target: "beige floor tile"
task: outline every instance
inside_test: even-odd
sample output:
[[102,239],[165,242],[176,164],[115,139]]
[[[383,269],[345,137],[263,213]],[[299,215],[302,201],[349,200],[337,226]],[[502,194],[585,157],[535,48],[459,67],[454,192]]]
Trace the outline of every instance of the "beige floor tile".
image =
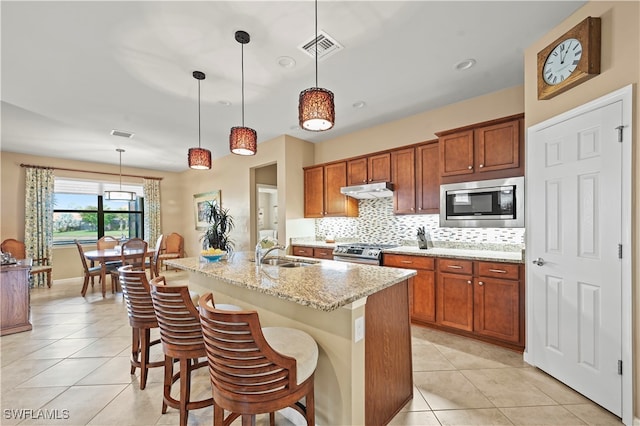
[[589,403],[590,400],[574,390],[550,376],[541,370],[532,367],[523,369],[520,370],[529,382],[533,384],[560,405],[573,404],[582,404]]
[[57,421],[48,420],[43,418],[30,420],[20,423],[26,425],[53,425],[57,424],[68,426],[85,425],[99,412],[104,408],[105,404],[114,399],[127,385],[101,385],[99,386],[73,386],[39,408],[59,416]]
[[438,371],[436,372],[418,372],[414,373],[414,384],[432,409],[433,410],[473,408],[485,408],[494,406],[477,388],[458,371]]
[[100,366],[109,361],[109,358],[80,358],[76,359],[65,359],[56,364],[39,374],[33,377],[20,385],[19,388],[27,387],[30,388],[37,387],[60,386],[71,386],[73,385]]
[[14,425],[26,420],[34,415],[38,414],[37,409],[55,398],[69,388],[64,387],[48,387],[35,390],[31,388],[14,389],[10,392],[3,392],[1,401],[2,415],[0,423],[3,425]]
[[389,425],[396,426],[402,425],[405,426],[432,426],[430,425],[437,426],[441,424],[436,417],[433,412],[429,411],[402,411],[397,415],[390,421]]
[[139,385],[138,377],[140,372],[138,368],[132,376],[130,373],[130,363],[129,359],[122,357],[115,357],[110,359],[77,382],[77,385],[89,385],[112,384],[126,384],[135,383]]
[[162,398],[163,388],[161,383],[148,383],[145,390],[140,390],[136,384],[130,384],[112,400],[92,419],[86,424],[99,426],[112,425],[116,425],[120,426],[129,425],[153,425],[157,423],[161,416]]
[[537,406],[533,407],[524,407],[502,408],[500,409],[504,415],[508,417],[511,422],[515,425],[550,425],[554,426],[563,425],[582,425],[586,424],[562,406]]
[[564,407],[587,424],[589,425],[610,426],[618,426],[622,425],[621,419],[603,408],[592,403],[588,403],[586,404],[564,405]]
[[412,347],[413,371],[427,371],[450,370],[455,370],[455,368],[441,353],[436,347],[435,345],[429,344],[414,344]]
[[499,369],[462,370],[461,373],[471,382],[497,407],[521,407],[541,405],[557,405],[557,403],[531,383],[527,381],[526,377],[519,368],[502,368]]
[[495,359],[492,348],[488,348],[483,345],[481,346],[474,344],[467,348],[461,348],[446,346],[447,345],[436,344],[435,346],[446,359],[457,369],[503,368],[508,366]]
[[95,357],[109,357],[116,356],[125,349],[131,347],[131,339],[126,337],[117,337],[109,338],[105,337],[96,340],[96,341],[71,355],[72,358]]
[[71,338],[99,338],[108,336],[113,338],[112,333],[117,330],[122,326],[118,323],[112,324],[107,325],[95,324],[88,325],[72,334],[66,337]]
[[490,425],[510,425],[512,424],[507,417],[502,414],[498,408],[487,408],[485,409],[446,410],[439,411],[435,411],[434,414],[442,425],[445,426]]
[[[85,328],[91,326],[86,324],[53,324],[51,325],[41,325],[32,330],[29,337],[32,339],[57,339],[68,338],[75,333]],[[83,337],[94,337],[92,336],[80,336]]]
[[61,358],[65,358],[70,356],[95,342],[98,339],[92,338],[87,339],[61,339],[27,355],[25,359],[42,359]]
[[23,359],[12,363],[0,370],[0,379],[3,396],[9,394],[8,391],[59,362],[63,360],[59,359],[31,360]]
[[4,341],[0,342],[2,346],[0,353],[2,367],[7,366],[17,361],[23,360],[30,354],[56,342],[58,340],[28,340],[28,338],[23,341],[14,341],[4,345]]
[[403,407],[401,411],[430,411],[431,409],[426,401],[415,385],[413,388],[413,398]]

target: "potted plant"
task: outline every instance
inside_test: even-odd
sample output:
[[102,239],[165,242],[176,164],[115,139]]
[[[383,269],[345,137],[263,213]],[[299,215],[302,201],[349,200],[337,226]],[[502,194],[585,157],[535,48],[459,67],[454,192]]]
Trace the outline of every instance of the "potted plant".
[[229,214],[228,209],[224,209],[216,202],[207,201],[204,213],[206,222],[209,224],[205,232],[202,237],[203,243],[203,249],[216,248],[229,252],[233,250],[233,244],[228,235],[234,227],[233,217]]

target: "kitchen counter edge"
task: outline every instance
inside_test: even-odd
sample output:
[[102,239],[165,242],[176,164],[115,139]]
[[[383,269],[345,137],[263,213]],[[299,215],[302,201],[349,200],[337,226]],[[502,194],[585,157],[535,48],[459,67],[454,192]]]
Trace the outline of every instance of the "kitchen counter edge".
[[522,252],[491,251],[489,250],[476,250],[449,248],[440,248],[438,247],[426,249],[421,249],[417,247],[407,246],[402,246],[383,250],[383,254],[398,254],[418,256],[450,258],[474,260],[495,262],[508,263],[525,263]]

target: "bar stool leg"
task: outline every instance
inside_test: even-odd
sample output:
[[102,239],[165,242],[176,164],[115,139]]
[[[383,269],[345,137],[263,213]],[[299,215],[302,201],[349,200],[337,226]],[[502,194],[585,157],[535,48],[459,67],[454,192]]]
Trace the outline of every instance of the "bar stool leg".
[[140,382],[140,388],[141,390],[145,389],[147,381],[149,357],[150,355],[150,329],[146,328],[140,333],[140,343],[141,347],[140,354],[140,367],[141,371]]
[[170,357],[165,355],[164,377],[164,381],[163,392],[164,394],[162,406],[162,414],[166,414],[168,407],[166,400],[170,397],[172,381],[173,373],[173,359]]
[[132,363],[131,367],[130,374],[134,374],[136,368],[133,363],[138,359],[138,355],[140,346],[140,329],[136,327],[132,327],[132,342],[131,357]]
[[180,426],[186,426],[187,423],[188,413],[187,407],[189,402],[191,379],[191,360],[187,358],[181,358],[180,361]]

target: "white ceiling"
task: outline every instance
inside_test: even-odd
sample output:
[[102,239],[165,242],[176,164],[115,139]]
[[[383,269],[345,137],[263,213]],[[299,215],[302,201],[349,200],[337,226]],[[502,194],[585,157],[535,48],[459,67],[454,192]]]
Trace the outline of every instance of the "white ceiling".
[[[235,30],[246,30],[252,39],[244,48],[245,84],[245,125],[257,130],[259,143],[286,133],[313,143],[448,104],[523,83],[523,50],[586,2],[582,1],[319,1],[318,26],[345,47],[319,63],[319,86],[335,92],[336,124],[331,131],[315,133],[297,129],[297,104],[299,91],[315,85],[314,60],[298,48],[314,36],[314,3],[310,1],[163,1],[43,2],[1,1],[1,49],[2,150],[85,161],[118,164],[117,148],[124,148],[123,165],[170,171],[187,170],[186,150],[198,145],[197,81],[191,76],[194,69],[205,72],[207,78],[201,82],[201,144],[217,158],[228,154],[229,128],[241,125],[241,47],[234,39]],[[455,63],[473,57],[477,66],[465,71],[455,71]],[[297,66],[287,69],[278,65],[278,57],[293,57]],[[109,135],[112,129],[135,132],[133,140]],[[361,100],[367,104],[363,109],[352,106]]]

